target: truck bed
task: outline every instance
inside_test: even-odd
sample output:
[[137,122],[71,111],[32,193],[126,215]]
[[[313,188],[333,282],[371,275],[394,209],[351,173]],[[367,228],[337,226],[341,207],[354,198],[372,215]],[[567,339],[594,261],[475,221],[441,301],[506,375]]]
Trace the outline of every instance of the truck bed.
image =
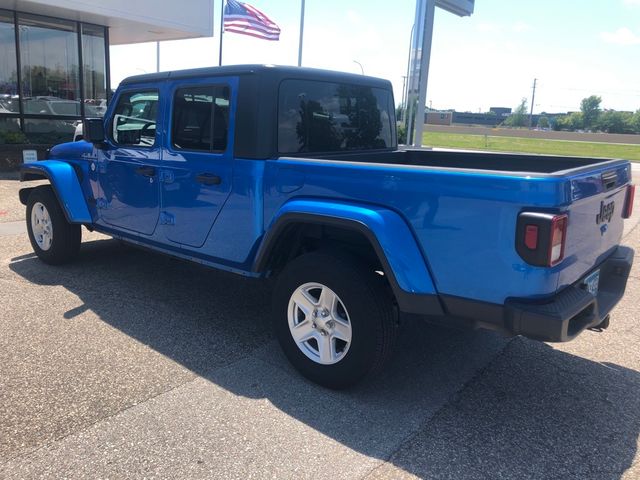
[[[631,173],[628,161],[616,160],[475,152],[459,152],[420,150],[402,150],[397,152],[383,151],[352,154],[282,157],[267,163],[265,191],[271,192],[265,203],[265,219],[270,219],[289,198],[327,198],[391,207],[404,217],[424,251],[439,294],[502,304],[509,298],[546,298],[573,284],[610,255],[619,243],[623,229],[622,214]],[[551,268],[530,266],[519,257],[514,246],[517,218],[522,211],[551,212],[570,216],[564,262]],[[606,225],[601,225],[596,218],[605,206],[614,203],[616,213]]]
[[319,156],[313,157],[335,160],[430,167],[468,169],[472,170],[512,172],[542,174],[563,174],[570,170],[574,170],[599,164],[605,164],[613,160],[598,158],[587,158],[526,154],[457,151],[442,151],[422,149],[404,149],[406,150],[332,155]]

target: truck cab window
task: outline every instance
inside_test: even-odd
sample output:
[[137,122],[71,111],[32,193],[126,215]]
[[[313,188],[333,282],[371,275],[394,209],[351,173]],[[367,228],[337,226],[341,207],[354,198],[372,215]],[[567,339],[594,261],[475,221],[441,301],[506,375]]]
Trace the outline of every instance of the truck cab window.
[[173,147],[177,149],[216,152],[224,152],[227,147],[229,108],[229,86],[199,86],[178,89],[174,96],[171,139]]
[[304,80],[286,80],[281,83],[279,94],[278,129],[278,149],[280,153],[288,154],[303,153],[323,153],[380,149],[395,147],[392,134],[393,124],[392,119],[393,105],[389,90],[361,85],[356,85]]
[[112,121],[112,136],[115,143],[121,145],[146,146],[153,146],[155,143],[159,96],[157,91],[146,91],[124,92],[119,98]]

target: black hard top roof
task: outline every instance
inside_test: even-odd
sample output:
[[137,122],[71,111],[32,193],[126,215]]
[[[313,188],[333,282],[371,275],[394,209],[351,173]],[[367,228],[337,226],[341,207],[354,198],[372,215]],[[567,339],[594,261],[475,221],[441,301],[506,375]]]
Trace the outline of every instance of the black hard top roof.
[[256,75],[273,79],[296,78],[302,79],[329,80],[336,82],[353,83],[390,88],[390,82],[379,78],[349,73],[302,67],[267,65],[254,64],[250,65],[236,65],[180,70],[146,74],[132,76],[124,79],[120,85],[165,81],[164,80],[224,76]]

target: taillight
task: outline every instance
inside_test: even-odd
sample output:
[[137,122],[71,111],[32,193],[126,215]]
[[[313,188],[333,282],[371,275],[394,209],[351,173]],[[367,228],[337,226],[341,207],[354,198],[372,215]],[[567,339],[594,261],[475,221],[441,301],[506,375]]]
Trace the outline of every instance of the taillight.
[[539,229],[537,225],[526,225],[525,230],[525,237],[524,241],[527,248],[531,250],[537,250],[538,241]]
[[632,216],[635,193],[635,185],[632,184],[627,187],[627,192],[626,196],[624,209],[622,217],[626,219],[630,218]]
[[516,236],[516,249],[520,256],[528,263],[535,266],[551,267],[560,263],[564,259],[568,220],[567,214],[556,215],[544,213],[522,212],[518,218]]
[[549,253],[549,258],[548,265],[551,266],[557,265],[564,257],[565,243],[568,219],[567,215],[561,215],[552,217],[551,224],[550,244]]

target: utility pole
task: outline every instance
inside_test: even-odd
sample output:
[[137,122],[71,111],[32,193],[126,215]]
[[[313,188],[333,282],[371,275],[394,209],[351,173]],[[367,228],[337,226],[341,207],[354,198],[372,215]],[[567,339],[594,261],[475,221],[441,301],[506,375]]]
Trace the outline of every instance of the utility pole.
[[416,147],[421,147],[425,119],[426,95],[434,22],[436,0],[417,0],[416,7],[415,34],[412,40],[412,48],[410,54],[411,61],[410,78],[408,85],[409,111],[407,130],[407,144]]
[[406,84],[407,76],[403,75],[402,77],[403,81],[401,107],[401,111],[400,109],[401,115],[401,121],[405,122],[406,112],[405,96],[406,88]]
[[534,78],[534,81],[532,89],[532,96],[530,113],[529,120],[529,129],[533,128],[532,127],[533,121],[533,113],[535,101],[535,95],[537,83],[537,78]]
[[411,72],[412,56],[411,52],[413,44],[413,37],[415,29],[415,22],[411,30],[410,37],[408,61],[407,63],[406,88],[404,89],[404,93],[402,102],[404,106],[403,115],[403,127],[408,128],[409,123],[408,117],[410,113],[409,106],[409,94],[411,77],[410,76]]
[[156,42],[156,72],[159,72],[160,70],[160,41]]

